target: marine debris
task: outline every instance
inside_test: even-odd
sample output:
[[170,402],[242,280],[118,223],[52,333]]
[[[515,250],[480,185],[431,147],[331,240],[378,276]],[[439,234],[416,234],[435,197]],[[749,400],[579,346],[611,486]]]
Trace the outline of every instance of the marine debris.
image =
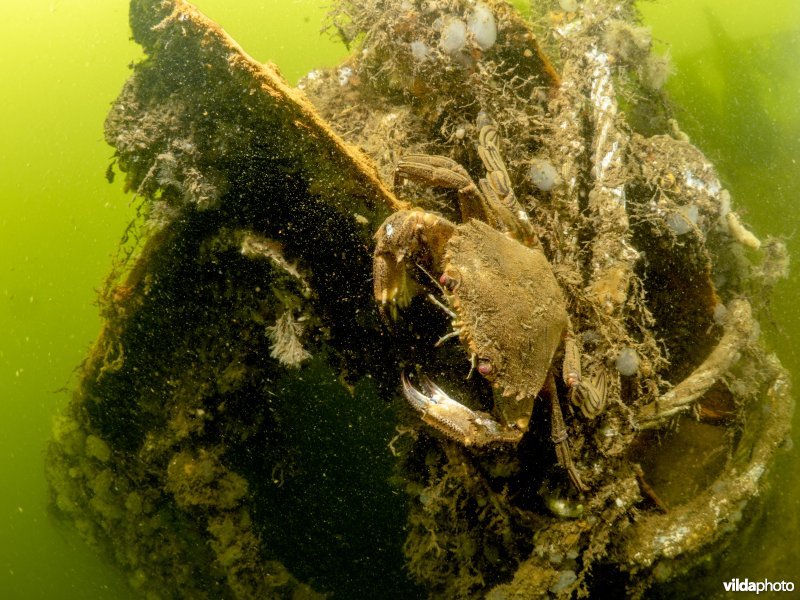
[[[328,24],[355,52],[339,69],[312,72],[294,90],[271,64],[256,63],[217,25],[184,0],[132,0],[132,33],[146,53],[107,116],[106,134],[127,187],[138,195],[142,217],[132,224],[101,299],[106,326],[84,362],[72,402],[56,423],[46,462],[55,512],[69,519],[90,543],[111,552],[144,597],[242,598],[333,597],[560,598],[666,590],[723,559],[723,550],[749,533],[760,511],[776,451],[787,437],[792,407],[788,374],[758,336],[769,293],[789,266],[784,244],[748,230],[709,160],[683,136],[661,91],[669,63],[655,55],[631,1],[533,2],[529,20],[501,0],[338,0]],[[526,425],[518,434],[471,448],[464,434],[451,439],[421,422],[404,397],[411,382],[433,399],[440,398],[423,373],[447,391],[468,423],[476,414]],[[535,386],[514,370],[504,391],[490,385],[500,366],[476,352],[487,347],[504,359],[541,343],[526,319],[539,307],[526,305],[547,292],[569,316],[565,343],[552,339]],[[391,224],[437,223],[422,244],[414,226],[383,267],[408,294],[382,316],[372,291],[375,239],[396,243]],[[464,221],[447,254],[451,267],[489,281],[471,295],[442,263],[436,235]],[[543,266],[508,271],[496,266],[496,251],[528,260],[534,246]],[[553,272],[546,291],[521,289],[513,274]],[[516,216],[480,207],[480,194],[462,183],[469,180]],[[470,322],[451,322],[457,303],[470,309]],[[576,377],[598,391],[587,398],[574,390]]]

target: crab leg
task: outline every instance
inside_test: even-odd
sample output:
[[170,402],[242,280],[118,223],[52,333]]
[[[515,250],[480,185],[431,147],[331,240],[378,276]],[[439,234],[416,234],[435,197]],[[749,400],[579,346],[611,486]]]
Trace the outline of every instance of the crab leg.
[[555,447],[557,458],[559,463],[567,472],[571,481],[577,490],[581,492],[585,492],[589,489],[582,482],[577,469],[572,459],[568,439],[568,435],[557,395],[553,393],[551,395],[551,439]]
[[434,345],[434,347],[439,347],[448,340],[461,335],[461,331],[458,329],[454,329],[454,330],[440,337]]
[[550,396],[551,404],[551,440],[554,445],[558,462],[566,470],[570,480],[579,492],[586,492],[590,489],[583,484],[572,458],[568,438],[567,428],[563,418],[563,414],[560,405],[552,372],[548,377],[542,392]]
[[467,221],[472,218],[483,221],[496,229],[502,231],[527,244],[531,243],[535,237],[527,215],[517,201],[511,187],[509,178],[495,142],[497,133],[493,125],[482,125],[479,151],[483,161],[488,170],[486,178],[479,181],[480,191],[463,166],[445,156],[419,154],[408,155],[401,159],[395,172],[395,183],[401,180],[408,179],[436,187],[457,190],[458,194],[462,220]]
[[405,155],[399,162],[395,174],[395,187],[400,180],[411,180],[434,187],[440,187],[458,191],[462,220],[466,221],[470,218],[477,218],[487,222],[488,216],[486,202],[468,173],[459,163],[445,156],[418,154]]
[[396,186],[401,180],[408,179],[436,187],[442,187],[466,192],[475,186],[469,174],[459,163],[445,156],[421,154],[410,154],[404,156],[399,162],[394,175],[394,185]]
[[564,339],[564,345],[565,355],[563,363],[563,380],[570,390],[570,396],[573,404],[580,408],[583,415],[589,419],[593,419],[604,410],[607,399],[607,386],[605,372],[599,371],[587,379],[582,378],[581,369],[580,350],[572,332],[571,324],[568,324]]
[[[517,443],[522,437],[525,431],[512,425],[504,425],[486,413],[473,410],[454,400],[428,378],[423,376],[421,380],[422,391],[415,389],[404,372],[401,375],[404,397],[415,410],[420,413],[423,421],[458,442],[466,446],[484,446],[495,443]],[[551,375],[548,393],[551,399],[552,414],[551,419],[551,439],[555,447],[558,462],[567,472],[571,481],[578,491],[585,492],[589,490],[583,483],[571,456],[566,427]]]
[[489,206],[497,215],[498,220],[505,221],[499,229],[507,231],[526,245],[532,245],[536,243],[536,238],[527,213],[517,199],[512,187],[510,178],[499,148],[499,135],[495,123],[483,112],[478,115],[477,125],[479,132],[478,152],[488,175],[479,181],[479,186]]
[[[449,316],[449,317],[454,320],[458,318],[455,312],[451,310],[448,306],[443,303],[431,294],[427,294],[427,299],[433,304],[439,308]],[[448,335],[445,339],[450,336]]]

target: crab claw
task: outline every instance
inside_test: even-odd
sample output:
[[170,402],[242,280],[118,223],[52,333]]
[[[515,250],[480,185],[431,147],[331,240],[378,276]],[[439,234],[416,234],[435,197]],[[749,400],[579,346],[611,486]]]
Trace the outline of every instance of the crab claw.
[[404,371],[401,376],[404,397],[415,410],[420,413],[423,421],[453,439],[467,446],[483,446],[493,443],[516,443],[522,436],[524,432],[512,426],[505,426],[484,412],[473,410],[453,399],[427,377],[423,376],[420,381],[423,391],[414,388]]
[[397,314],[397,309],[406,306],[417,291],[415,283],[407,271],[407,266],[419,262],[440,265],[445,252],[445,246],[455,230],[455,225],[445,219],[434,214],[415,209],[398,211],[387,218],[375,234],[375,248],[373,258],[373,285],[374,297],[382,312],[388,311],[394,318]]

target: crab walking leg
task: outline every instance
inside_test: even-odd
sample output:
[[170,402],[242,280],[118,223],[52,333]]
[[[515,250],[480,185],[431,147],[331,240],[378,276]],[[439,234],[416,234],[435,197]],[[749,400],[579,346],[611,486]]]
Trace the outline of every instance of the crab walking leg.
[[527,213],[518,201],[511,185],[511,180],[501,154],[499,146],[499,135],[495,123],[482,111],[478,116],[477,125],[479,129],[478,152],[486,170],[486,176],[478,182],[491,211],[497,214],[497,219],[502,222],[498,228],[509,233],[516,239],[529,246],[538,243]]
[[671,418],[689,410],[693,405],[740,357],[740,348],[751,339],[754,325],[749,302],[743,299],[736,299],[729,303],[724,332],[719,342],[703,363],[681,382],[658,399],[642,407],[637,416],[640,429],[657,428],[667,423]]
[[461,164],[448,157],[435,155],[419,154],[407,154],[400,160],[394,174],[394,183],[395,187],[403,180],[408,179],[436,187],[442,187],[461,191],[475,186],[470,176]]
[[563,381],[569,388],[572,403],[579,407],[584,416],[589,419],[597,417],[605,408],[608,393],[605,374],[601,369],[589,379],[583,379],[581,371],[581,355],[569,320],[564,336],[564,340]]
[[484,158],[485,165],[492,170],[487,173],[487,178],[480,180],[480,191],[463,167],[455,161],[444,156],[416,154],[405,156],[398,164],[395,174],[395,183],[401,180],[408,179],[431,186],[457,190],[462,220],[467,221],[472,218],[485,222],[493,228],[508,234],[526,244],[535,237],[527,215],[518,203],[510,185],[510,181],[494,141],[497,135],[493,125],[483,125],[480,144],[486,136],[492,145],[486,148],[479,146],[482,157],[491,155],[491,158]]
[[426,377],[421,378],[422,391],[417,390],[410,382],[404,372],[401,375],[404,397],[415,410],[420,413],[423,421],[456,441],[466,446],[483,446],[494,443],[517,443],[525,432],[513,426],[505,426],[486,413],[473,410],[449,397],[445,392]]
[[458,191],[461,215],[463,222],[473,217],[489,223],[490,216],[487,210],[486,202],[470,176],[463,166],[448,157],[435,155],[415,154],[410,154],[403,157],[399,162],[395,172],[394,181],[395,187],[402,180],[412,180],[433,187],[439,187]]
[[569,445],[567,431],[557,394],[555,391],[555,382],[551,380],[550,386],[552,389],[548,392],[551,400],[551,439],[554,445],[559,464],[566,470],[571,481],[577,490],[581,492],[586,492],[590,489],[584,485],[573,462]]

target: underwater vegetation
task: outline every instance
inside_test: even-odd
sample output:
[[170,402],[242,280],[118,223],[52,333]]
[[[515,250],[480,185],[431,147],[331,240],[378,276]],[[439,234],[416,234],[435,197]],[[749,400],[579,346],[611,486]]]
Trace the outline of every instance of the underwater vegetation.
[[[54,510],[73,523],[90,544],[110,551],[144,598],[365,597],[519,598],[664,591],[721,560],[724,549],[747,538],[760,513],[774,455],[788,434],[791,411],[788,375],[760,340],[759,319],[790,260],[782,240],[756,236],[741,219],[709,160],[687,140],[661,90],[670,70],[628,1],[533,2],[530,22],[501,1],[337,2],[328,24],[355,52],[338,69],[311,72],[294,90],[272,65],[253,61],[221,28],[183,0],[132,0],[131,29],[146,53],[107,116],[105,137],[116,153],[108,176],[122,176],[141,204],[101,298],[105,327],[84,363],[72,402],[55,424],[47,465]],[[549,302],[555,316],[540,316]]]

